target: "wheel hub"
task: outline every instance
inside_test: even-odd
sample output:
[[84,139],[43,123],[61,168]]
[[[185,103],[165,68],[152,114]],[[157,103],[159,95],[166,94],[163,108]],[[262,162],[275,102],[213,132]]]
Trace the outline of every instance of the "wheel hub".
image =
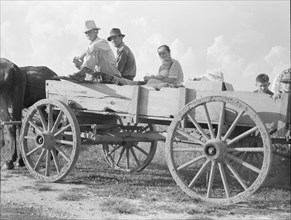
[[226,144],[220,140],[211,140],[207,142],[206,143],[204,147],[204,153],[208,159],[215,161],[220,161],[224,159],[225,154]]
[[53,134],[49,132],[43,132],[45,133],[38,134],[35,138],[35,143],[37,146],[41,146],[43,148],[48,149],[52,149],[53,146],[55,142],[55,139]]

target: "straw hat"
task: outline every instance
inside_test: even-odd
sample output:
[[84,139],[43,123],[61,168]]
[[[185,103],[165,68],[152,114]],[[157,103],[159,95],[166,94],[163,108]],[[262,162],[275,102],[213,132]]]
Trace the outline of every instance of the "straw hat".
[[126,35],[122,34],[119,28],[112,28],[110,32],[110,36],[106,39],[109,41],[111,41],[111,39],[113,36],[117,36],[121,35],[123,37]]
[[88,20],[86,21],[85,22],[85,28],[84,32],[87,32],[93,29],[99,30],[101,29],[97,27],[94,21],[95,20]]

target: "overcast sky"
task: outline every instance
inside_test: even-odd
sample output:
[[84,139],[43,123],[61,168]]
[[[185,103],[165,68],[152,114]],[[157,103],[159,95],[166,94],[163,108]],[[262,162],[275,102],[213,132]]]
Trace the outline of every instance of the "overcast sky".
[[266,73],[273,79],[275,75],[290,66],[290,1],[284,1],[175,1],[124,1],[120,2],[106,1],[1,1],[1,57],[5,57],[19,66],[38,65],[46,65],[60,75],[67,75],[76,71],[72,61],[73,57],[85,51],[89,43],[83,32],[84,26],[84,21],[93,19],[100,28],[99,37],[107,39],[111,28],[116,27],[120,28],[125,36],[124,40],[134,53],[137,64],[137,75],[136,80],[141,80],[146,73],[156,74],[160,63],[156,50],[158,46],[165,44],[169,45],[172,51],[172,57],[178,60],[182,66],[186,80],[195,76],[222,70],[226,82],[233,83],[235,90],[251,91],[255,89],[255,78],[257,74]]

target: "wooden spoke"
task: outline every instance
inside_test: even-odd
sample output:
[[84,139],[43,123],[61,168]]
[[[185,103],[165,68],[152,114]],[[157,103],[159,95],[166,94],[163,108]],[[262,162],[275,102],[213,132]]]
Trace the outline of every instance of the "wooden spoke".
[[50,150],[45,150],[47,151],[46,156],[46,165],[45,176],[49,176],[50,172],[50,166],[51,154]]
[[211,136],[212,140],[213,138],[214,140],[215,136],[213,128],[209,114],[208,109],[206,105],[206,104],[203,105],[205,112],[208,126]]
[[24,139],[29,139],[34,140],[36,138],[33,136],[24,136]]
[[225,120],[225,107],[226,103],[224,102],[222,102],[222,107],[219,119],[218,125],[217,138],[220,139],[221,139],[221,136],[223,127]]
[[42,111],[41,107],[37,107],[37,111],[40,117],[41,122],[43,127],[43,130],[46,131],[47,129],[47,123],[43,114]]
[[209,164],[210,160],[207,160],[202,166],[195,176],[190,183],[188,187],[190,188],[194,185],[197,180],[201,175],[204,171],[208,164]]
[[239,120],[244,113],[246,111],[242,110],[241,110],[239,114],[238,114],[236,118],[231,125],[227,132],[222,139],[224,141],[228,138],[231,133],[232,133],[236,126],[239,121]]
[[130,149],[134,159],[135,159],[137,165],[140,166],[139,160],[138,159],[134,151],[133,147],[130,148]]
[[190,119],[193,124],[204,138],[207,142],[209,139],[209,137],[207,135],[198,123],[194,118],[195,117],[193,117],[189,114],[186,115],[190,118]]
[[192,152],[202,152],[203,150],[203,148],[199,145],[200,146],[194,145],[196,146],[191,145],[190,147],[181,146],[177,144],[174,144],[173,142],[173,151],[176,152],[188,151],[190,152],[194,151]]
[[67,125],[64,127],[63,127],[53,135],[56,137],[61,134],[69,128],[70,128],[71,125],[69,124]]
[[73,141],[69,141],[63,140],[55,139],[55,142],[58,143],[62,144],[69,145],[73,146],[74,144],[74,142]]
[[32,169],[36,170],[37,170],[37,169],[39,165],[39,164],[44,156],[45,154],[45,149],[42,149],[42,151],[36,163],[35,164],[34,168]]
[[54,163],[58,174],[59,172],[60,174],[60,166],[58,162],[57,156],[54,148],[52,151],[51,149],[51,155],[52,153]]
[[241,177],[228,161],[225,159],[225,162],[228,168],[232,173],[234,176],[238,181],[244,189],[245,190],[247,190],[248,186],[246,185]]
[[246,131],[233,139],[227,142],[228,147],[230,145],[231,145],[236,142],[244,138],[258,130],[258,127],[256,126]]
[[28,122],[37,132],[39,134],[43,132],[41,128],[38,127],[35,123],[30,120]]
[[207,193],[207,197],[210,198],[211,196],[211,194],[213,183],[215,172],[215,166],[216,162],[213,161],[211,165],[210,176],[208,184]]
[[126,151],[126,169],[129,169],[129,149],[127,146]]
[[64,114],[63,111],[60,111],[54,124],[51,130],[52,133],[54,133],[57,128],[58,128],[59,124],[60,123],[62,118]]
[[55,145],[54,148],[58,151],[60,155],[64,158],[70,163],[71,161],[70,157],[63,151],[64,150],[59,147],[60,146]]
[[197,141],[199,144],[204,145],[204,144],[205,143],[191,135],[179,128],[177,128],[177,133],[178,133],[187,138],[190,140],[195,141]]
[[51,131],[53,124],[53,106],[50,104],[49,103],[47,107],[48,109],[48,131]]
[[137,149],[147,156],[150,155],[148,153],[136,145],[134,143],[133,147],[137,148]]
[[220,173],[224,188],[226,195],[227,199],[228,197],[229,199],[230,195],[227,179],[225,173],[224,168],[222,163],[218,163],[218,165]]
[[115,148],[107,154],[110,155],[115,152],[115,151],[121,147],[123,146],[121,145],[119,145],[119,146]]
[[259,169],[251,164],[248,163],[239,158],[236,157],[228,153],[226,153],[226,156],[231,159],[244,166],[252,170],[257,173],[260,173],[260,169]]
[[40,149],[43,147],[41,146],[37,146],[39,147],[36,147],[32,150],[25,155],[28,156]]
[[257,147],[239,147],[235,148],[227,148],[226,151],[229,152],[263,152],[264,150],[264,148],[260,147],[261,148]]
[[206,155],[202,155],[200,156],[199,156],[189,161],[184,164],[179,166],[177,169],[177,171],[178,171],[188,166],[192,165],[192,164],[197,162],[206,157],[204,156]]
[[118,160],[117,159],[116,165],[118,165],[120,161],[125,150],[125,147],[123,147],[120,153]]

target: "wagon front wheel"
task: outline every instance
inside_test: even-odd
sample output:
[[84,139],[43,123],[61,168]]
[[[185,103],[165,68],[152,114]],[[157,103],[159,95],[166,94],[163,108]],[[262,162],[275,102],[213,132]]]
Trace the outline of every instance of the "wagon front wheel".
[[249,106],[236,98],[220,96],[210,96],[195,100],[186,105],[175,117],[168,129],[168,135],[166,141],[166,158],[168,166],[173,178],[182,190],[188,195],[199,199],[205,202],[221,204],[231,204],[239,202],[254,193],[262,184],[266,178],[271,165],[271,141],[266,127],[257,113]]
[[[112,144],[103,144],[103,150],[106,162],[114,169],[129,172],[139,172],[146,168],[153,158],[155,154],[157,146],[157,141],[127,141],[123,142],[120,142]],[[150,124],[133,124],[135,125],[124,126],[120,126],[120,133],[126,132],[137,133],[146,133],[154,130],[154,126]]]
[[60,180],[70,173],[78,158],[79,152],[79,147],[81,143],[79,126],[76,118],[72,110],[68,106],[61,102],[56,100],[45,99],[39,101],[32,106],[27,113],[22,125],[20,138],[21,144],[21,153],[26,166],[30,173],[35,177],[40,180],[48,182],[55,182]]

